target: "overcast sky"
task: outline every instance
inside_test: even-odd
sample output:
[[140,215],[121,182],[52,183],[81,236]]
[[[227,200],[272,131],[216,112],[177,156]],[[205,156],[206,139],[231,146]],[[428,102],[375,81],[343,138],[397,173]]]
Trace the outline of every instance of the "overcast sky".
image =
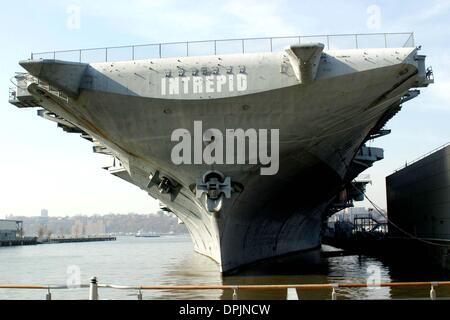
[[64,49],[220,38],[323,34],[414,31],[417,45],[423,45],[422,54],[428,55],[427,64],[434,67],[436,85],[422,89],[422,96],[405,104],[403,109],[387,126],[393,134],[377,140],[371,145],[385,148],[385,159],[366,172],[372,175],[373,185],[368,187],[368,195],[382,207],[386,206],[384,178],[404,163],[450,141],[450,0],[420,1],[269,1],[224,0],[220,1],[170,1],[155,0],[99,1],[23,0],[4,2],[0,13],[1,57],[0,98],[0,167],[2,171],[0,186],[0,219],[6,215],[39,215],[41,208],[47,208],[51,216],[103,213],[153,212],[158,209],[158,203],[138,188],[110,175],[101,169],[103,158],[92,153],[92,145],[75,134],[66,134],[53,123],[36,117],[36,109],[20,110],[8,104],[8,88],[15,71],[22,71],[16,62],[29,57],[30,52]]

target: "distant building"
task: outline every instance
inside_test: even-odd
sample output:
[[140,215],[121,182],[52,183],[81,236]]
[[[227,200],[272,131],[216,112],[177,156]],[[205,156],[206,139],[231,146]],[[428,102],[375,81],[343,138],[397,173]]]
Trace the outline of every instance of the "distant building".
[[11,241],[19,239],[23,237],[23,223],[22,221],[10,220],[0,220],[0,241]]
[[85,228],[85,234],[88,235],[101,235],[106,234],[106,228],[105,223],[101,220],[97,220],[99,221],[92,222],[88,222]]
[[42,208],[41,213],[39,220],[39,223],[41,227],[47,229],[48,223],[48,211],[47,209],[43,209]]
[[71,230],[72,237],[73,236],[77,236],[84,235],[85,227],[85,226],[82,220],[80,219],[76,219],[73,224]]

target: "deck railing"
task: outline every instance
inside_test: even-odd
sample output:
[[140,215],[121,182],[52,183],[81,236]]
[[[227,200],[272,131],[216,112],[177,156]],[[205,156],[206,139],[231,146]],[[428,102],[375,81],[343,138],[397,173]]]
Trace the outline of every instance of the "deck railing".
[[[89,300],[99,300],[99,289],[111,289],[133,291],[135,292],[138,300],[143,300],[143,291],[148,290],[161,290],[182,291],[205,290],[229,290],[233,292],[233,300],[238,300],[239,291],[246,290],[287,290],[287,299],[298,300],[297,290],[331,290],[330,300],[338,300],[338,295],[335,289],[342,288],[359,288],[382,287],[430,287],[430,292],[429,299],[436,300],[437,296],[435,287],[450,286],[450,281],[430,282],[398,282],[376,283],[344,283],[322,284],[303,284],[281,285],[151,285],[129,286],[124,286],[108,284],[98,284],[97,279],[94,277],[89,285],[81,285],[77,288],[89,288]],[[70,287],[64,286],[28,285],[0,285],[0,289],[44,290],[46,293],[46,300],[52,300],[52,290],[72,289]]]
[[415,46],[414,33],[410,32],[400,33],[383,33],[349,34],[321,35],[272,37],[256,38],[226,39],[162,43],[109,47],[54,51],[31,53],[31,59],[54,59],[90,63],[101,62],[128,61],[175,57],[244,53],[271,52],[278,51],[289,45],[297,43],[304,43],[319,42],[324,44],[327,50],[339,49],[413,47]]

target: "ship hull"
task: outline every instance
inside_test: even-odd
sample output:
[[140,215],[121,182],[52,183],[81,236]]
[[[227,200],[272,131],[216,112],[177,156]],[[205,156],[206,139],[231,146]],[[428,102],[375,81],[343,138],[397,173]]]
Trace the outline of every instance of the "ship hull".
[[[389,110],[398,107],[402,98],[415,83],[416,66],[396,63],[389,66],[323,78],[308,84],[298,84],[236,96],[213,99],[164,99],[143,96],[118,84],[105,86],[100,90],[93,85],[82,86],[78,98],[65,101],[51,95],[35,83],[27,89],[50,111],[69,121],[98,141],[123,164],[123,169],[115,169],[112,173],[139,187],[158,199],[184,222],[190,232],[196,251],[215,260],[222,272],[231,272],[243,266],[276,257],[281,257],[294,253],[316,250],[320,245],[320,232],[327,208],[336,196],[356,175],[351,169],[353,159],[371,131]],[[196,121],[201,121],[203,129],[214,128],[223,132],[229,129],[279,129],[279,170],[276,175],[261,175],[261,165],[241,164],[174,164],[171,153],[175,143],[171,139],[172,133],[180,127],[194,133]],[[244,187],[225,200],[220,210],[211,213],[192,190],[192,186],[206,171],[219,171]],[[169,178],[177,184],[177,192],[161,193],[150,178],[157,174]]]

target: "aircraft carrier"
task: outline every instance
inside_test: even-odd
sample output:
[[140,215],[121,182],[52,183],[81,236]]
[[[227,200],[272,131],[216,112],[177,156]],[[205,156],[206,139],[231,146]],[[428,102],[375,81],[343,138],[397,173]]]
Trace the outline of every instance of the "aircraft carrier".
[[[161,202],[163,209],[176,214],[188,227],[196,251],[214,259],[223,273],[236,271],[243,266],[267,259],[303,252],[309,257],[321,247],[321,227],[328,216],[363,198],[360,191],[368,181],[357,181],[358,175],[384,156],[382,149],[366,146],[366,142],[389,133],[385,125],[401,108],[403,104],[419,94],[418,87],[425,87],[433,82],[432,71],[425,66],[425,57],[414,44],[413,34],[406,34],[406,42],[393,45],[388,44],[391,34],[380,34],[383,44],[370,48],[362,47],[363,35],[345,35],[357,41],[348,49],[330,44],[336,36],[324,36],[322,41],[309,41],[307,37],[289,37],[284,39],[287,45],[279,49],[275,44],[280,38],[257,39],[267,44],[267,48],[250,52],[248,45],[256,39],[221,40],[179,43],[187,52],[169,57],[162,53],[170,44],[150,45],[159,52],[156,57],[138,56],[139,45],[127,47],[131,56],[112,61],[113,48],[95,49],[106,54],[100,62],[83,61],[88,50],[76,50],[35,55],[19,64],[28,72],[15,75],[16,86],[10,93],[10,102],[18,107],[37,107],[39,116],[55,122],[65,131],[79,134],[94,144],[94,152],[111,155],[111,163],[104,168],[111,173],[137,186]],[[242,46],[235,52],[220,52],[221,41],[233,41]],[[211,53],[195,54],[195,44],[211,44]],[[63,59],[68,53],[76,58]]]

